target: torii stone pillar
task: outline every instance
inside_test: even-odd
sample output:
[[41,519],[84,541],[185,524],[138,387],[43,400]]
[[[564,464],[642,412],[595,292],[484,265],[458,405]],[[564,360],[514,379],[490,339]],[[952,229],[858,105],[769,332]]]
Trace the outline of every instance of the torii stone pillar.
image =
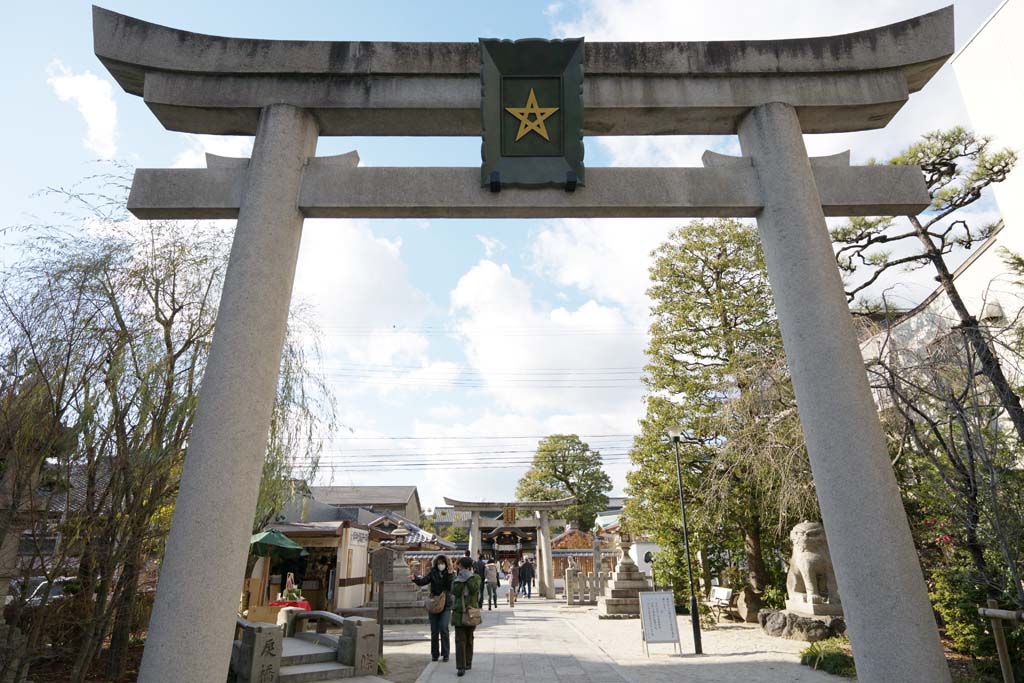
[[[207,367],[204,376],[174,514],[138,680],[144,683],[225,681],[232,652],[223,639],[203,635],[232,632],[241,584],[239,568],[245,566],[277,383],[303,219],[297,205],[302,174],[307,158],[314,154],[318,135],[317,124],[308,112],[290,105],[276,104],[263,108],[246,177],[243,200],[233,241]],[[211,520],[216,520],[217,534],[206,533]],[[196,567],[206,568],[197,581]]]
[[752,108],[737,130],[744,154],[752,158],[766,203],[757,220],[811,466],[852,642],[861,655],[857,657],[858,679],[865,681],[950,681],[949,670],[935,632],[935,622],[868,381],[795,108],[785,103],[771,103]]
[[469,535],[469,550],[472,558],[476,560],[478,554],[481,550],[482,543],[481,532],[480,510],[475,510],[471,512],[471,521]]
[[556,595],[554,580],[553,558],[549,520],[549,511],[540,509],[537,513],[538,519],[538,555],[541,565],[538,569],[538,592],[548,599],[553,599]]

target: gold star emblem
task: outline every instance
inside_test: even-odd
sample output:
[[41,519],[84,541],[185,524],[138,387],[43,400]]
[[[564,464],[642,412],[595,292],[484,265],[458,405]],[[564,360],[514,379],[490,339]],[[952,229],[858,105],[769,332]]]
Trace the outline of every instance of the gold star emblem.
[[[550,140],[544,122],[549,117],[558,111],[559,107],[543,108],[539,107],[534,91],[531,87],[525,108],[506,107],[506,110],[521,122],[515,140],[517,142],[531,131],[535,132],[546,140]],[[535,115],[535,119],[531,121],[530,114]]]

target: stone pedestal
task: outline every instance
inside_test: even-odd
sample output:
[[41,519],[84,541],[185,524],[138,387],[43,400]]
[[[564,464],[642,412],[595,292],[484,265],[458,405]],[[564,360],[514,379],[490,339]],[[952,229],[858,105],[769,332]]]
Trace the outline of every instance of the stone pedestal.
[[[395,545],[391,547],[395,552],[395,558],[393,568],[393,580],[383,583],[384,609],[384,624],[403,624],[424,623],[428,622],[425,599],[423,593],[419,587],[411,581],[411,574],[404,556],[407,547]],[[376,607],[376,601],[373,601],[368,607]]]
[[821,603],[810,603],[789,598],[786,601],[786,611],[788,611],[803,616],[843,616],[843,608],[841,604]]
[[632,544],[627,540],[620,540],[619,546],[620,558],[616,567],[606,584],[603,595],[598,598],[598,616],[602,619],[628,619],[639,618],[640,614],[639,593],[651,590],[646,577],[629,555],[629,549]]
[[377,623],[374,619],[356,618],[346,618],[342,628],[342,637],[339,645],[338,662],[354,667],[354,676],[376,676],[378,668],[379,635]]
[[234,642],[231,654],[231,669],[239,683],[270,681],[277,680],[280,672],[283,649],[283,629],[277,626],[263,623],[250,623],[244,627],[241,640]]
[[757,620],[766,634],[787,639],[814,642],[828,638],[843,635],[846,631],[846,622],[842,617],[822,615],[813,616],[794,612],[787,610],[761,610],[757,616]]

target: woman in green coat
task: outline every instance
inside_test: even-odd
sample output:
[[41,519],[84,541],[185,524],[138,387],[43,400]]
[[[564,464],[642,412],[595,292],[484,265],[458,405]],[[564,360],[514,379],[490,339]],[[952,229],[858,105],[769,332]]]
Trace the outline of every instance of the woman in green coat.
[[452,624],[455,630],[456,663],[458,676],[463,676],[466,670],[472,669],[473,647],[475,625],[468,624],[465,618],[467,607],[476,609],[480,599],[482,579],[473,572],[473,563],[470,557],[461,557],[458,561],[458,572],[453,582],[452,589],[453,604],[452,613]]

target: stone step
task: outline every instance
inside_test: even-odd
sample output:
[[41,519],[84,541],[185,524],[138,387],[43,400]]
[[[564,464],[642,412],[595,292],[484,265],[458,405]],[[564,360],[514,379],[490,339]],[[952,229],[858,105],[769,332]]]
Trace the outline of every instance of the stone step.
[[606,605],[610,607],[613,606],[630,606],[637,608],[639,604],[639,598],[635,597],[617,598],[611,597],[607,597],[600,600],[600,604]]
[[336,649],[301,638],[285,638],[282,643],[282,655],[281,662],[282,666],[331,662],[337,662],[337,653]]
[[639,617],[639,604],[608,604],[606,601],[599,604],[598,612],[600,617],[613,616],[627,618]]
[[351,678],[354,673],[353,667],[344,665],[334,662],[320,662],[316,663],[281,666],[279,679],[280,683],[304,683],[312,681],[325,681],[338,679]]

